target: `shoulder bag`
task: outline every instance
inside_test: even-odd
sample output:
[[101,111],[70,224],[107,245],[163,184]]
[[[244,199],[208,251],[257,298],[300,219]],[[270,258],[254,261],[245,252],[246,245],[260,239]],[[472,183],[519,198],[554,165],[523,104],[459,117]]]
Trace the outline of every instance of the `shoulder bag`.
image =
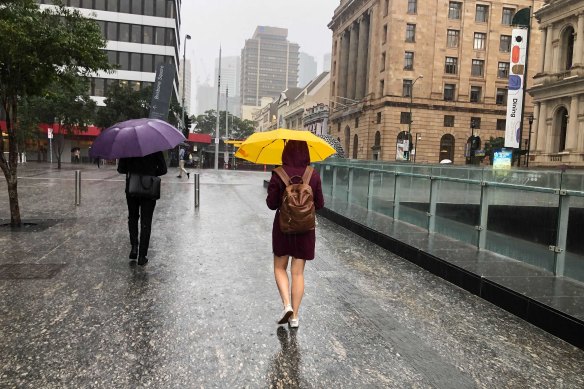
[[160,192],[161,180],[158,176],[142,175],[131,173],[128,176],[128,195],[135,197],[145,198],[154,200],[158,200],[160,197]]

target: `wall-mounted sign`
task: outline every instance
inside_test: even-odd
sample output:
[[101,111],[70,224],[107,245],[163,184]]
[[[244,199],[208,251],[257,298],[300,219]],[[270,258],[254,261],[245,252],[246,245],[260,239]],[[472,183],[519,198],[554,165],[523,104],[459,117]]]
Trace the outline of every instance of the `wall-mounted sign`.
[[519,138],[521,133],[520,128],[522,116],[523,95],[524,81],[524,73],[527,57],[527,49],[526,51],[528,29],[518,28],[512,30],[512,37],[509,76],[505,140],[505,147],[518,148],[520,140]]

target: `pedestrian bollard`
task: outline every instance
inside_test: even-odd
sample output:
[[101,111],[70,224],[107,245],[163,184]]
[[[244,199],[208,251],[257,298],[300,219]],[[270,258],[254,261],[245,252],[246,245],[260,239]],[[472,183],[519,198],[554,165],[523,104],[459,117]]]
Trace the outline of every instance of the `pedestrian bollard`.
[[81,195],[81,171],[76,169],[75,174],[75,205],[78,206],[80,205]]
[[195,173],[194,176],[194,200],[195,208],[198,208],[200,204],[200,177],[199,173]]

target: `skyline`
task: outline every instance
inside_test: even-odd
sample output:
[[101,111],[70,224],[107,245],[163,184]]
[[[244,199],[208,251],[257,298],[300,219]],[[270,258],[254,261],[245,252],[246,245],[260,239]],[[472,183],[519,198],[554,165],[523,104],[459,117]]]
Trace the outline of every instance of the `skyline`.
[[[322,70],[324,55],[332,51],[332,33],[327,26],[331,19],[339,1],[316,3],[306,0],[299,0],[292,3],[281,0],[276,0],[268,3],[256,0],[243,2],[234,0],[219,0],[212,2],[195,0],[183,3],[181,40],[183,44],[185,34],[191,35],[192,39],[187,42],[186,57],[192,61],[192,90],[191,106],[196,108],[196,86],[202,84],[215,85],[214,74],[215,59],[218,58],[220,45],[222,49],[222,56],[240,56],[246,39],[250,39],[258,25],[287,28],[289,41],[300,44],[300,50],[309,54],[317,60],[319,74]],[[229,28],[224,28],[215,21],[224,19]],[[180,54],[182,59],[184,47],[180,47]]]

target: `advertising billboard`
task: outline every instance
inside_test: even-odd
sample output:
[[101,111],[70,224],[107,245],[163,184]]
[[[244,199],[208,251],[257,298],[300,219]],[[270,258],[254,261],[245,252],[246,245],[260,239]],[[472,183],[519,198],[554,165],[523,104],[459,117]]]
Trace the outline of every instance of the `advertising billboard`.
[[520,128],[522,116],[523,95],[525,72],[525,68],[527,57],[527,49],[526,51],[528,29],[512,29],[512,37],[508,89],[507,109],[505,139],[505,147],[514,148],[518,148],[521,134]]

